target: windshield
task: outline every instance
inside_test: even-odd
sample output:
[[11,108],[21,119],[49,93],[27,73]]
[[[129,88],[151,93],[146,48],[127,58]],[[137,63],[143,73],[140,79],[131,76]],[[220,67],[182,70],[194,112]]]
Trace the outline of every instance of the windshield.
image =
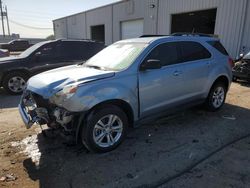
[[48,42],[40,42],[34,45],[22,52],[19,56],[23,57],[27,57],[28,56],[36,50],[43,45],[47,43]]
[[124,69],[130,66],[133,62],[147,45],[148,44],[142,43],[116,43],[106,48],[97,54],[87,61],[84,65],[86,66],[90,66],[94,68],[98,68],[106,70],[112,70],[119,71]]
[[242,58],[245,59],[250,59],[250,52],[249,52]]

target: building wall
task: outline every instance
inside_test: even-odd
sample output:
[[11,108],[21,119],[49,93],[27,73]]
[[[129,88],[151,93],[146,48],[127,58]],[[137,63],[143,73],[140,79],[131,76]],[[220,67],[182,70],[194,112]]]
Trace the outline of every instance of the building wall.
[[[166,35],[170,34],[171,28],[171,15],[173,14],[208,9],[213,8],[217,8],[217,13],[215,27],[215,34],[218,35],[224,45],[232,57],[236,57],[243,45],[250,49],[250,12],[245,14],[246,10],[250,10],[249,0],[127,0],[99,8],[74,15],[67,18],[59,19],[54,21],[55,33],[56,38],[75,38],[79,39],[84,38],[91,38],[91,26],[103,24],[105,25],[105,40],[106,46],[121,39],[121,22],[138,19],[144,19],[144,34],[161,34]],[[154,3],[155,7],[150,6]]]
[[101,25],[105,25],[105,44],[107,44],[108,45],[113,43],[112,35],[113,37],[112,30],[112,6],[106,6],[101,8],[92,10],[93,11],[87,11],[86,14],[86,24],[87,34],[87,38],[91,39],[91,26]]
[[[139,19],[143,19],[144,21],[144,34],[155,34],[157,31],[157,16],[158,0],[133,0],[131,1],[127,1],[113,5],[113,41],[116,41],[121,39],[121,22],[124,21],[134,20]],[[148,6],[153,3],[157,6],[153,9],[152,9]]]
[[215,32],[219,37],[231,56],[235,57],[239,49],[240,41],[240,35],[242,28],[241,29],[242,19],[242,12],[244,12],[247,0],[160,0],[159,5],[158,30],[158,34],[170,34],[171,26],[171,14],[181,13],[212,8],[217,8],[217,13],[215,27]]
[[59,19],[55,21],[54,22],[54,33],[56,38],[66,38],[68,37],[67,32],[67,18],[61,18],[63,19]]
[[250,51],[250,1],[248,0],[247,3],[246,10],[247,10],[245,15],[243,15],[244,17],[245,22],[243,24],[243,29],[241,43],[240,48],[240,52],[242,52],[242,48],[246,48],[245,49],[244,51],[246,52]]
[[87,38],[86,31],[86,26],[85,28],[86,22],[85,17],[85,13],[81,13],[83,14],[79,14],[72,16],[71,16],[67,18],[67,38],[72,39],[85,39]]

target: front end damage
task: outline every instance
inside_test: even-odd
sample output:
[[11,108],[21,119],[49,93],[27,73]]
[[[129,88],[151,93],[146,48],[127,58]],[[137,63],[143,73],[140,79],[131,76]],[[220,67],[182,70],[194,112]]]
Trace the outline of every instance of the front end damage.
[[65,109],[61,107],[59,107],[49,101],[49,99],[44,99],[42,96],[28,90],[27,90],[23,93],[19,106],[19,111],[26,128],[31,128],[32,124],[37,124],[41,126],[47,124],[48,127],[53,129],[62,130],[69,135],[69,133],[73,134],[75,131],[75,127],[73,119],[77,117],[78,114],[74,112],[70,112]]

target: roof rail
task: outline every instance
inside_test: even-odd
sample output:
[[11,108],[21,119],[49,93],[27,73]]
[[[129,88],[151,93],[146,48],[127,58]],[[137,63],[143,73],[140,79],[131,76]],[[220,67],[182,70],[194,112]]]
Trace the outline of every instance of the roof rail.
[[171,34],[171,36],[192,36],[207,37],[218,37],[218,36],[211,34],[197,33],[182,32],[179,32]]
[[56,41],[85,41],[92,42],[101,43],[105,43],[103,41],[99,41],[91,39],[76,39],[64,38],[61,38],[53,40]]
[[157,35],[151,34],[153,35],[143,35],[138,38],[140,38],[153,37],[160,37],[169,36],[167,35]]

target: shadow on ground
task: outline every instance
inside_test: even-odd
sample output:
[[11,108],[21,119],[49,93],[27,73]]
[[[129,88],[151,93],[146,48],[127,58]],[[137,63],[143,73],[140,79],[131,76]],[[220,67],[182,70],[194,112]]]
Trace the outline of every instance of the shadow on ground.
[[242,86],[246,87],[250,87],[250,81],[240,80],[236,80],[238,81],[234,81]]
[[0,88],[0,109],[7,108],[15,108],[17,107],[20,100],[20,95],[11,95],[6,92],[3,88]]
[[[130,131],[127,138],[121,146],[112,152],[101,154],[88,153],[86,149],[80,146],[66,146],[60,138],[45,138],[42,134],[38,134],[37,141],[37,145],[41,153],[39,165],[36,165],[30,157],[24,161],[23,165],[32,180],[40,182],[40,188],[62,188],[99,187],[156,187],[162,185],[167,187],[168,183],[183,175],[190,172],[193,168],[213,156],[216,160],[217,153],[228,148],[225,145],[250,133],[249,120],[250,110],[236,106],[226,104],[221,111],[215,113],[211,113],[196,108],[179,113],[175,116],[170,116],[160,119],[156,122],[146,124]],[[225,167],[224,176],[230,177],[230,170]],[[204,183],[196,187],[204,187]],[[235,120],[226,117],[235,117]],[[240,125],[237,121],[241,118]],[[215,177],[214,183],[217,182]],[[213,182],[210,182],[212,187]]]

